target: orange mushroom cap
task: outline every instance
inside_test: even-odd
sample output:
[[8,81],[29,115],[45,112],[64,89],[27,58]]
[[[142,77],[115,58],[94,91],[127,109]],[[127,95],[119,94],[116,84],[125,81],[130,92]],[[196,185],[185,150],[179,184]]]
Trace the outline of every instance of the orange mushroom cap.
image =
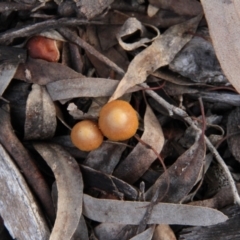
[[138,119],[136,111],[133,108],[128,102],[121,100],[115,100],[111,102],[110,102],[103,106],[103,107],[100,112],[99,121],[99,127],[103,134],[105,136],[109,139],[115,141],[121,141],[126,140],[130,138],[136,133],[138,126]]
[[57,45],[57,41],[55,40],[40,36],[34,36],[36,37],[32,37],[27,43],[27,47],[28,51],[30,57],[35,58],[42,59],[51,62],[58,62],[60,57],[60,55],[59,50]]
[[78,148],[83,151],[89,151],[93,150],[97,148],[102,144],[103,140],[103,136],[96,123],[90,120],[83,120],[75,125],[72,129],[71,134],[71,139],[73,144]]

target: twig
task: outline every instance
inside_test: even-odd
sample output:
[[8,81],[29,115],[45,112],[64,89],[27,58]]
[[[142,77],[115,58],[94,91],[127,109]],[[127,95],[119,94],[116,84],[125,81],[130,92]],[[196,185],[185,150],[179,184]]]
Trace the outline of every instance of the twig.
[[71,42],[81,47],[100,60],[110,67],[115,71],[120,74],[123,75],[125,74],[125,71],[119,67],[112,61],[106,57],[89,44],[83,40],[79,37],[75,33],[70,30],[66,28],[60,28],[62,29],[58,29],[59,33],[65,38]]
[[[234,180],[227,166],[222,158],[219,154],[215,147],[212,144],[209,139],[205,136],[204,136],[206,144],[208,148],[223,169],[225,173],[227,178],[233,194],[234,202],[240,205],[240,199]],[[167,102],[161,97],[158,94],[151,90],[146,90],[146,92],[165,108],[168,110],[170,116],[172,116],[175,114],[181,117],[191,126],[196,130],[200,130],[193,121],[184,110],[181,109],[172,105]],[[141,86],[145,88],[149,88],[149,87],[146,83],[142,83]]]
[[20,28],[14,28],[0,34],[0,44],[1,44],[12,41],[14,38],[31,36],[32,35],[39,33],[44,30],[52,29],[61,27],[70,26],[72,27],[75,26],[90,24],[95,24],[102,25],[102,23],[100,22],[95,21],[89,22],[88,20],[84,20],[72,18],[60,18],[62,19],[54,20],[49,20],[38,23],[37,23],[26,25]]
[[229,182],[229,184],[233,194],[234,203],[238,203],[236,204],[240,205],[240,199],[235,183],[233,178],[226,164],[222,158],[219,154],[215,147],[213,146],[209,139],[205,136],[206,145],[218,162],[223,169]]

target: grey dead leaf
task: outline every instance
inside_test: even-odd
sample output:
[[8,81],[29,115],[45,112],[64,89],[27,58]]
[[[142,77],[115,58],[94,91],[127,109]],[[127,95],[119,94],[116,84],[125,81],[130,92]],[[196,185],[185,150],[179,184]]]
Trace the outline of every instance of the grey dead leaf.
[[167,172],[162,174],[155,183],[146,193],[146,199],[151,199],[157,190],[158,192],[163,194],[166,190],[168,185],[167,183],[168,179],[167,180],[166,173],[169,177],[169,186],[168,191],[166,195],[161,201],[168,202],[175,202],[175,203],[179,202],[186,197],[195,184],[198,178],[200,172],[202,168],[205,155],[206,148],[204,140],[201,136],[197,136],[194,144],[180,156],[172,166],[168,168]]
[[75,158],[86,158],[88,153],[80,150],[74,146],[71,140],[70,135],[64,135],[60,136],[57,136],[51,139],[51,143],[57,144],[60,145],[66,150]]
[[[151,149],[147,148],[143,144],[139,142],[134,148],[131,152],[119,165],[114,172],[114,176],[115,176],[129,183],[133,183],[139,179],[147,170],[153,162],[157,157],[155,153]],[[148,144],[154,149],[155,149],[157,153],[160,153],[164,144],[164,137],[161,126],[158,121],[158,120],[148,104],[147,106],[144,118],[144,131],[141,140]]]
[[164,9],[170,11],[172,11],[180,15],[195,16],[201,13],[202,12],[202,8],[201,3],[196,0],[172,0],[168,1],[164,0],[151,0],[148,2],[153,5],[160,8],[160,9]]
[[121,157],[122,153],[126,148],[126,145],[121,145],[108,142],[103,142],[103,144],[97,149],[90,152],[84,162],[84,164],[94,169],[102,172],[107,174],[111,174],[118,163]]
[[53,102],[49,95],[44,87],[36,84],[32,84],[32,90],[29,95],[27,100],[26,109],[26,116],[24,129],[25,133],[24,138],[28,140],[31,139],[45,139],[53,137],[55,132],[57,123],[56,116],[56,110]]
[[239,127],[240,123],[240,107],[238,107],[231,111],[231,112],[228,117],[227,126],[227,135],[232,135],[230,134],[239,133],[227,138],[227,140],[229,148],[230,151],[236,160],[240,162],[240,151],[239,146],[240,136],[239,131],[240,131]]
[[89,239],[88,235],[88,231],[86,223],[84,218],[82,214],[77,228],[77,229],[71,239],[72,240],[87,240]]
[[[118,41],[118,42],[123,49],[127,51],[131,51],[142,46],[146,46],[146,44],[151,42],[158,37],[159,37],[160,33],[158,29],[152,25],[147,25],[150,27],[156,32],[156,37],[155,37],[152,39],[144,36],[147,36],[147,30],[145,26],[139,21],[135,18],[128,18],[121,28],[119,32],[116,36]],[[127,43],[123,41],[124,38],[137,32],[138,31],[140,31],[141,39],[133,43]]]
[[240,214],[240,210],[238,205],[234,204],[222,209],[222,212],[228,216],[229,217],[228,221],[215,225],[207,227],[189,227],[182,229],[179,233],[179,239],[184,240],[200,240],[198,239],[205,240],[228,240],[226,239],[232,240],[236,240],[240,238],[239,227]]
[[54,81],[70,79],[83,78],[84,76],[68,67],[59,63],[53,63],[53,61],[50,65],[49,62],[39,59],[33,59],[29,58],[28,61],[23,64],[20,64],[14,77],[16,79],[22,80],[31,83],[36,83],[40,85],[45,85],[50,82],[54,82]]
[[11,81],[15,74],[15,73],[17,70],[19,63],[25,61],[26,56],[26,52],[25,50],[11,47],[4,46],[0,46],[0,96],[2,96],[2,95]]
[[151,240],[153,236],[154,232],[155,226],[152,226],[150,227],[141,233],[131,238],[130,240]]
[[119,81],[115,80],[108,79],[102,78],[90,78],[82,77],[84,78],[70,79],[62,80],[50,83],[47,84],[47,89],[53,101],[60,100],[69,99],[79,97],[107,97],[112,95],[112,94],[116,88]]
[[153,73],[151,73],[151,76],[153,76],[157,78],[163,79],[170,83],[177,85],[184,86],[198,86],[200,85],[207,86],[206,84],[202,83],[195,83],[189,80],[189,79],[179,75],[171,71],[167,70],[161,71],[163,70],[158,70]]
[[[84,215],[81,215],[80,220],[76,229],[76,230],[71,238],[71,240],[77,240],[81,239],[86,240],[88,239],[88,232],[85,220],[83,216]],[[58,193],[56,182],[56,180],[52,185],[52,191],[51,193],[55,209],[57,209]]]
[[118,240],[121,233],[121,232],[125,226],[126,225],[111,223],[101,223],[96,227],[94,228],[94,232],[96,236],[99,240],[103,239],[106,240]]
[[52,170],[54,174],[56,181],[58,192],[57,215],[55,223],[51,233],[50,240],[62,240],[71,239],[76,230],[78,226],[82,211],[83,184],[82,177],[79,167],[77,163],[73,157],[61,147],[57,145],[53,144],[34,144],[34,147],[39,153],[47,163]]
[[2,96],[2,95],[11,81],[17,69],[18,63],[14,65],[10,64],[1,64],[0,67],[0,96]]
[[80,11],[87,19],[91,19],[100,14],[109,7],[110,7],[111,3],[113,3],[114,0],[103,0],[99,1],[93,0],[83,0],[76,4],[80,7]]
[[154,234],[152,240],[177,240],[175,235],[173,231],[169,225],[163,224],[159,224],[155,229]]
[[63,36],[57,31],[53,29],[49,29],[49,30],[42,32],[38,35],[43,36],[47,38],[53,39],[58,41],[62,41],[64,42],[66,41],[64,37],[63,39]]
[[[100,222],[114,223],[121,224],[127,224],[138,225],[144,215],[149,202],[137,202],[123,201],[103,199],[97,199],[85,194],[84,193],[83,202],[83,214],[87,217],[93,220]],[[226,221],[228,217],[219,211],[210,208],[198,207],[180,204],[159,203],[154,206],[150,220],[149,218],[148,224],[162,224],[160,223],[169,224],[189,225],[193,226],[206,226],[215,224]]]
[[0,209],[0,214],[4,220],[4,223],[12,237],[17,239],[34,240],[45,240],[49,239],[50,233],[44,218],[28,186],[20,172],[15,165],[12,160],[2,146],[0,144],[0,178],[1,186]]
[[237,30],[240,29],[239,10],[237,7],[238,5],[236,0],[234,1],[229,0],[223,1],[214,0],[212,1],[202,0],[201,2],[203,7],[206,19],[207,20],[210,33],[217,56],[223,71],[232,85],[235,87],[238,92],[240,92],[239,78],[240,72],[239,64],[240,58],[240,45],[239,47],[240,32]]
[[149,17],[153,17],[159,10],[159,8],[154,6],[155,5],[149,4],[147,9],[147,13]]
[[114,93],[110,99],[110,101],[118,98],[124,94],[129,88],[134,86],[145,81],[147,77],[150,73],[155,71],[159,68],[168,64],[173,60],[175,56],[182,48],[192,38],[192,34],[187,34],[187,32],[195,32],[202,15],[198,15],[198,16],[189,20],[185,22],[171,27],[167,30],[161,35],[147,48],[140,53],[134,58],[130,64],[126,73],[120,82],[117,88]]

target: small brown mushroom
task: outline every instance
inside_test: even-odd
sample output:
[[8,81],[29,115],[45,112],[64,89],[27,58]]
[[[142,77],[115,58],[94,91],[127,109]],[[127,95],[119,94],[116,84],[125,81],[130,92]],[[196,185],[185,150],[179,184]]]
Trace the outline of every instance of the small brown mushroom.
[[89,151],[93,150],[97,148],[102,144],[103,140],[103,136],[96,123],[90,120],[83,120],[75,125],[73,128],[71,132],[71,139],[73,144],[78,148],[83,151]]
[[57,45],[57,41],[55,40],[40,36],[34,36],[27,42],[27,46],[28,52],[30,57],[35,58],[42,59],[51,62],[58,62],[60,57],[60,53]]
[[103,134],[105,136],[109,139],[113,141],[121,141],[126,140],[130,138],[136,133],[138,126],[138,119],[136,111],[133,108],[128,102],[121,100],[115,100],[104,105],[100,112],[99,123],[99,127]]

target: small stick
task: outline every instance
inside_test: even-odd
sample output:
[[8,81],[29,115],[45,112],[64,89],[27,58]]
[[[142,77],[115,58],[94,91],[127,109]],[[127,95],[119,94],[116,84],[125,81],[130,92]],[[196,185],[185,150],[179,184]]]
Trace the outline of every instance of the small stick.
[[102,25],[102,23],[94,21],[90,22],[87,20],[78,19],[72,18],[62,18],[58,20],[53,19],[44,21],[42,22],[31,24],[26,25],[20,28],[13,28],[7,31],[0,34],[0,43],[2,44],[7,42],[11,42],[14,38],[31,36],[32,35],[39,33],[44,30],[53,29],[66,26],[77,26],[81,25],[94,24]]
[[118,66],[112,61],[106,57],[89,44],[83,40],[79,37],[75,33],[70,30],[66,28],[61,28],[57,30],[61,35],[69,41],[79,46],[87,51],[91,54],[93,55],[101,61],[105,63],[106,65],[110,67],[115,71],[120,74],[123,75],[125,74],[125,71]]

